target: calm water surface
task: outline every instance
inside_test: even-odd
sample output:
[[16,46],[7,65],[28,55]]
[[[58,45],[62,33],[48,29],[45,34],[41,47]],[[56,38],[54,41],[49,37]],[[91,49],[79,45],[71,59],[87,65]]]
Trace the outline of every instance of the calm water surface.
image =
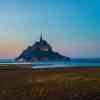
[[[93,59],[72,59],[71,62],[64,62],[66,61],[62,62],[58,61],[60,62],[36,62],[28,63],[24,62],[24,64],[32,64],[32,68],[50,68],[63,67],[100,67],[100,59],[96,59],[92,58]],[[19,64],[21,63],[17,63],[12,59],[1,59],[0,62],[0,64]],[[21,64],[23,64],[22,62]]]

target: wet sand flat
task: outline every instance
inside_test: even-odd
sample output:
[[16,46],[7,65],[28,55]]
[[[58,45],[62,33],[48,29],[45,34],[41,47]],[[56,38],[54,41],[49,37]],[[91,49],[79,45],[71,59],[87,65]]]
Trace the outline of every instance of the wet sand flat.
[[100,68],[63,68],[61,69],[34,69],[36,70],[28,69],[6,69],[0,70],[0,100],[100,100]]

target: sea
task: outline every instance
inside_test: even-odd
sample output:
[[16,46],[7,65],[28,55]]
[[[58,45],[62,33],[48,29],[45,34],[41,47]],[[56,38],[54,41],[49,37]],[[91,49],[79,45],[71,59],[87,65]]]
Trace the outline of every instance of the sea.
[[99,68],[100,66],[100,58],[75,58],[71,59],[71,62],[63,61],[49,62],[50,61],[44,62],[17,62],[13,59],[0,59],[0,65],[5,64],[31,64],[33,69],[37,69],[40,68],[38,69],[42,68],[40,69],[45,68],[61,68],[65,67],[63,68],[67,67],[65,68],[76,67],[84,67],[88,68],[86,67],[93,68],[93,67],[97,68],[95,67]]

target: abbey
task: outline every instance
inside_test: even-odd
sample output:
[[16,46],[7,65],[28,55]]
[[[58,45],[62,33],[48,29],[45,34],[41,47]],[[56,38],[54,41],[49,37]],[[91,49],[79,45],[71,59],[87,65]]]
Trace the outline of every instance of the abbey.
[[28,62],[43,61],[70,61],[70,57],[66,57],[62,55],[57,52],[53,51],[52,47],[51,46],[47,41],[42,38],[42,34],[41,33],[40,40],[35,42],[32,46],[30,46],[24,50],[22,52],[16,59],[16,61],[24,61]]

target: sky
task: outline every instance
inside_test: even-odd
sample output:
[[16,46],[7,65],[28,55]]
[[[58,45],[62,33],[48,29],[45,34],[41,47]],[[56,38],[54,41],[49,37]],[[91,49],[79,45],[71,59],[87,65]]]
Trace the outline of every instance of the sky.
[[23,49],[27,48],[27,46],[32,45],[37,40],[39,40],[41,32],[43,32],[43,38],[47,40],[53,47],[54,50],[60,52],[61,54],[75,58],[100,58],[100,9],[99,4],[100,6],[100,0],[0,0],[0,58],[13,58],[17,56],[21,53]]

